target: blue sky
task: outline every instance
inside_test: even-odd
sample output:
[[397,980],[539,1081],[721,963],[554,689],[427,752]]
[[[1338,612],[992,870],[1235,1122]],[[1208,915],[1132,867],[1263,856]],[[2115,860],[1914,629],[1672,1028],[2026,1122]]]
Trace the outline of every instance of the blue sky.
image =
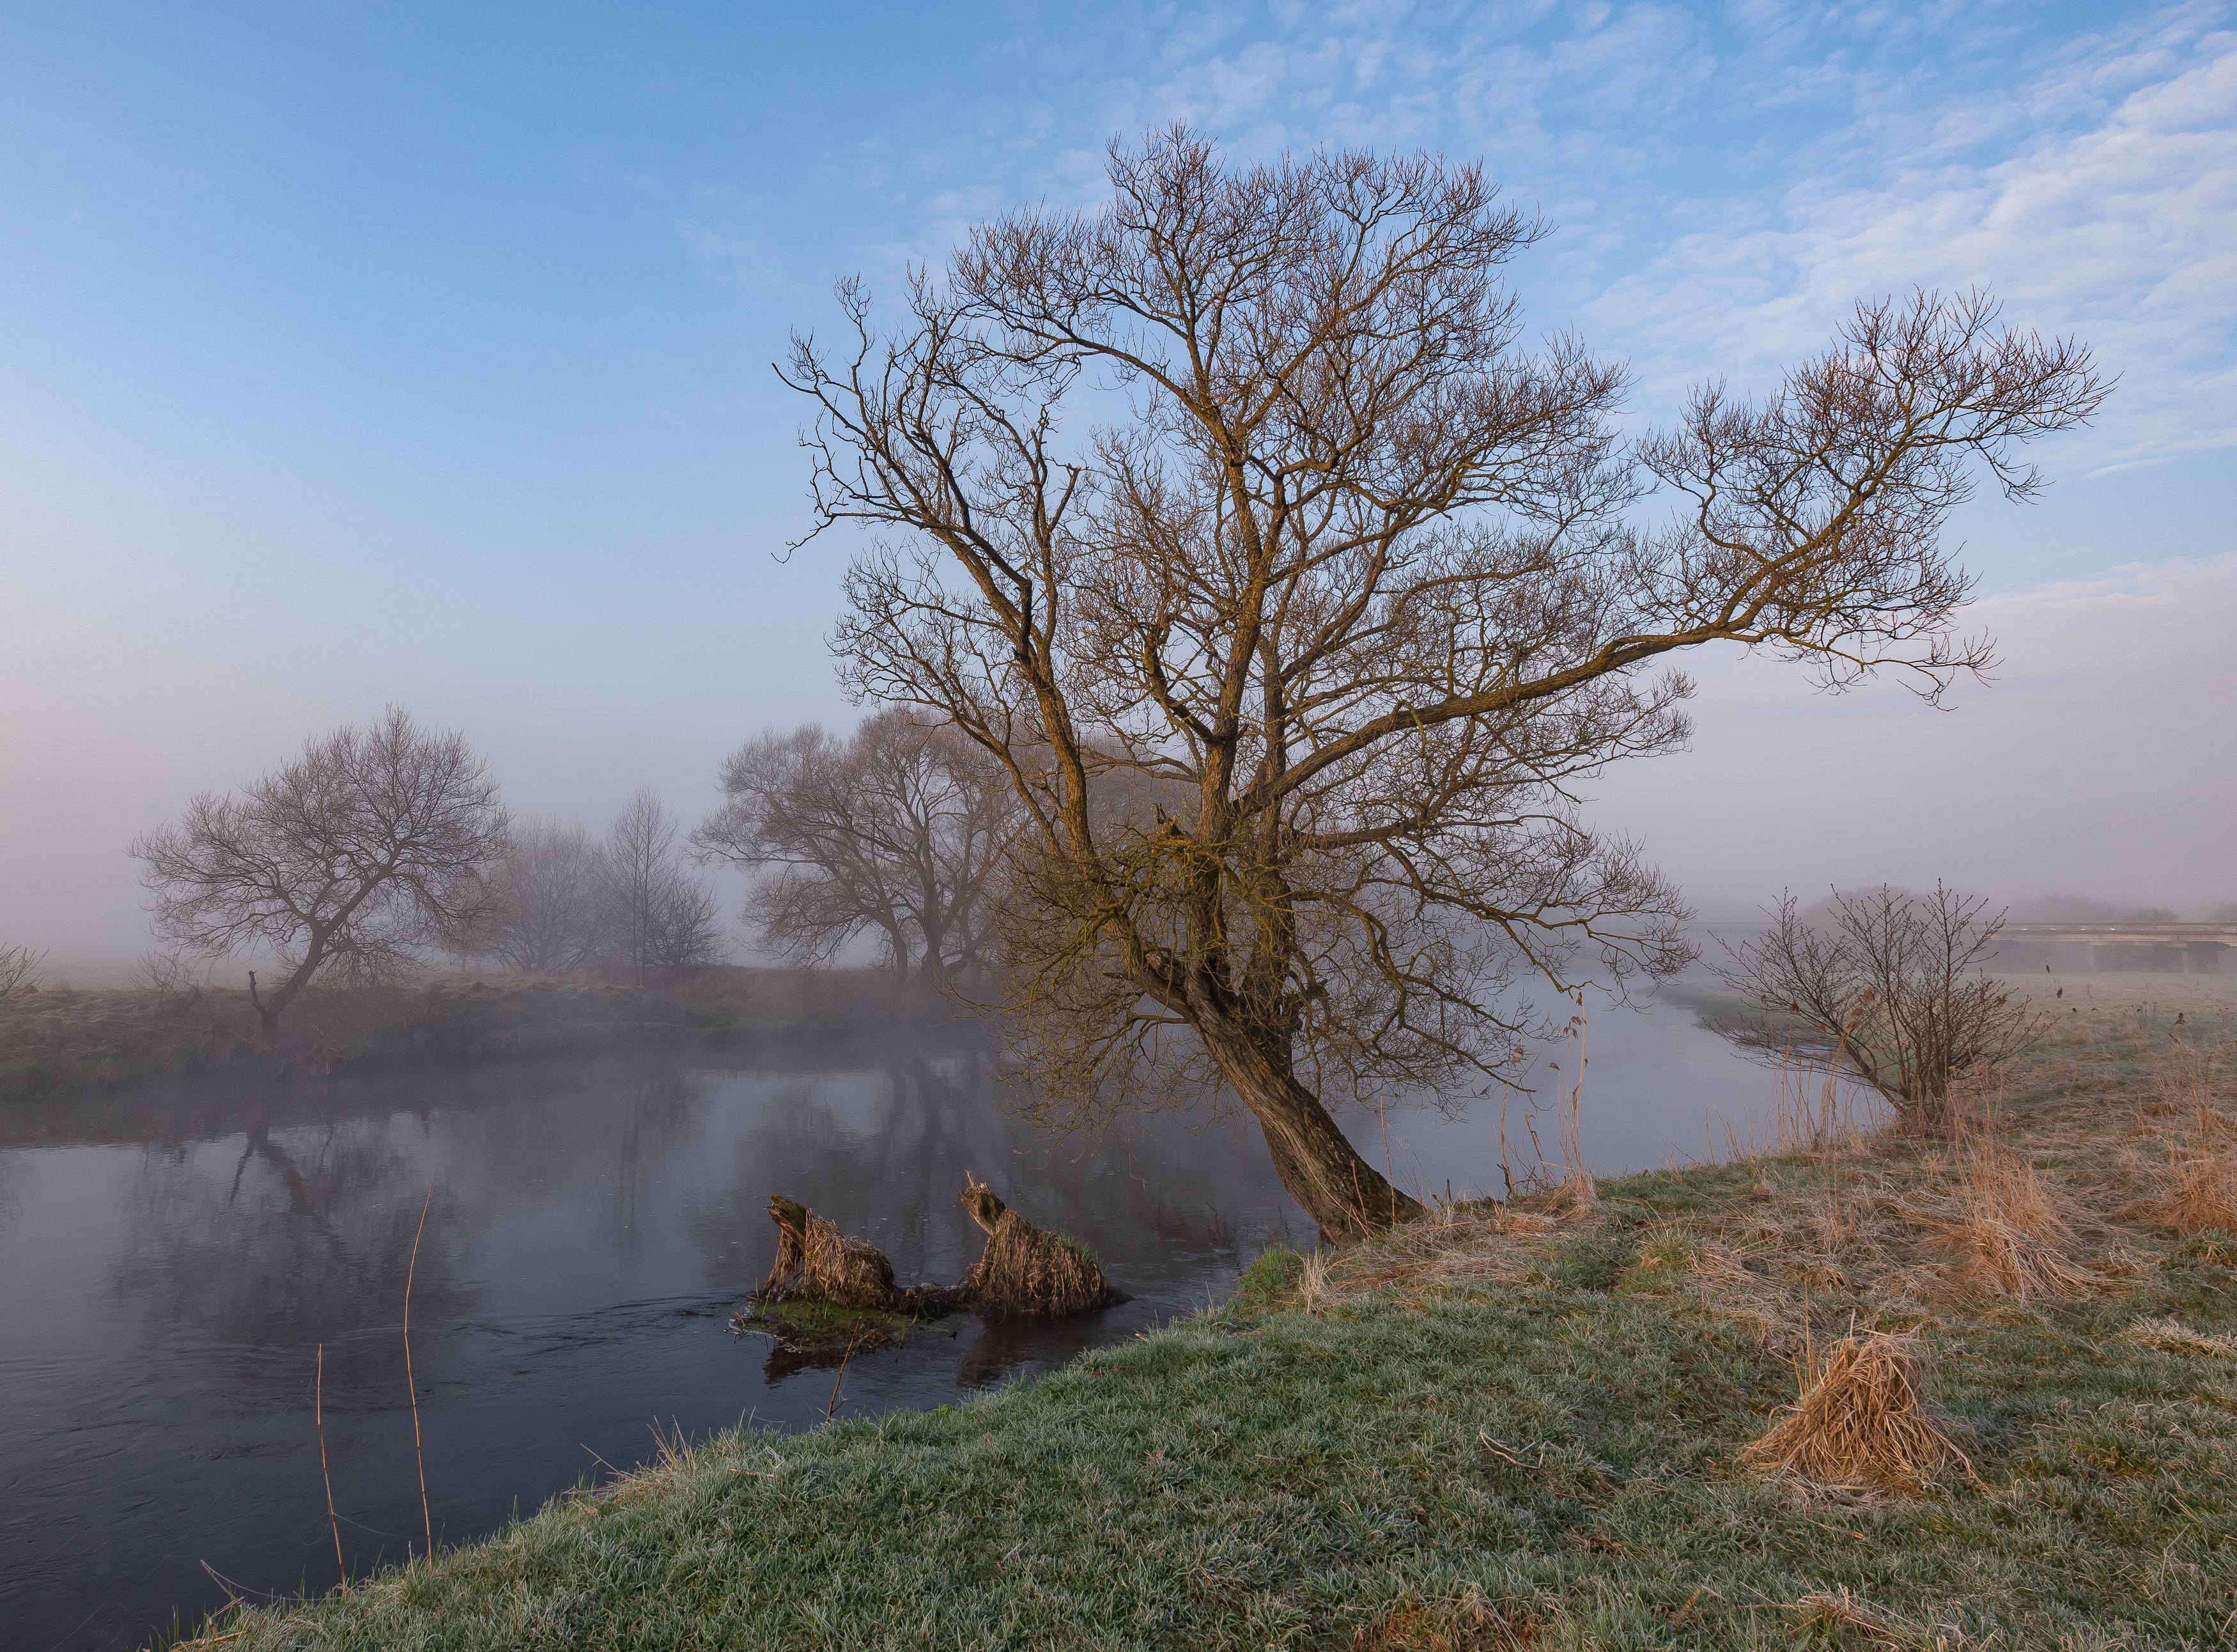
[[[1890,690],[1828,702],[1768,661],[1706,662],[1698,752],[1608,779],[1597,807],[1699,891],[1752,900],[1791,883],[1951,876],[2016,898],[2058,885],[2177,902],[2237,898],[2230,857],[2237,557],[2227,483],[2237,433],[2237,25],[2227,5],[498,6],[122,5],[0,8],[0,925],[63,957],[129,952],[143,943],[126,841],[201,787],[238,784],[317,731],[399,701],[476,739],[524,811],[597,821],[646,781],[696,819],[723,752],[764,725],[849,718],[820,641],[836,609],[836,555],[772,556],[806,525],[797,411],[769,372],[789,328],[829,323],[832,279],[857,270],[884,291],[979,216],[1032,202],[1092,204],[1107,139],[1185,118],[1249,157],[1323,143],[1426,148],[1474,158],[1561,227],[1514,271],[1531,319],[1634,363],[1642,425],[1706,376],[1754,386],[1821,342],[1854,297],[1914,284],[1993,283],[2017,323],[2089,339],[2122,385],[2107,417],[2043,455],[2058,484],[2040,507],[1972,506],[1958,524],[2011,662],[1996,686],[1937,717]],[[1740,823],[1729,801],[1764,749],[1800,740],[1847,754],[1788,774]]]

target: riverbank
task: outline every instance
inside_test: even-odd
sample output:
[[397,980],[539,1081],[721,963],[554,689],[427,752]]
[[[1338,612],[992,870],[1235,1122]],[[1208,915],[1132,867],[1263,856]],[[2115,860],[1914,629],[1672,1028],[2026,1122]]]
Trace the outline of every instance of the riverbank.
[[280,1064],[251,1044],[254,1013],[246,990],[43,991],[0,1004],[0,1098],[120,1089],[154,1080],[178,1080],[238,1071],[320,1077],[415,1065],[454,1066],[650,1047],[729,1049],[758,1043],[835,1041],[950,1018],[952,1007],[931,995],[901,993],[879,971],[802,971],[713,967],[666,974],[646,987],[535,977],[446,977],[376,989],[311,988],[280,1020]]
[[[1776,1154],[1603,1182],[1589,1204],[1557,1192],[1506,1206],[1462,1206],[1374,1246],[1312,1260],[1270,1253],[1229,1304],[963,1407],[843,1422],[801,1435],[733,1432],[553,1506],[500,1535],[320,1597],[227,1616],[203,1643],[238,1649],[576,1646],[1406,1648],[2118,1646],[2226,1645],[2237,1584],[2236,1110],[2227,1078],[2110,1004],[2065,1025],[1960,1143],[1856,1137],[1791,1116]],[[1928,1420],[1961,1455],[1917,1467],[1915,1483],[1828,1491],[1769,1476],[1745,1454],[1797,1397],[1798,1370],[1858,1329],[1893,1333],[1924,1360]]]

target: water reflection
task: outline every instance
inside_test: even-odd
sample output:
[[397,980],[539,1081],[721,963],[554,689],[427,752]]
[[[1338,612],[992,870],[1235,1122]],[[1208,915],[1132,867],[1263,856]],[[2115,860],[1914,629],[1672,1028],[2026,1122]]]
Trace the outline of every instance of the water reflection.
[[[26,1646],[123,1647],[224,1596],[204,1563],[245,1593],[324,1585],[334,1570],[312,1415],[317,1350],[324,1346],[326,1437],[346,1551],[358,1570],[419,1543],[422,1518],[399,1325],[423,1201],[427,1203],[412,1287],[413,1353],[433,1524],[456,1539],[492,1528],[599,1468],[645,1458],[654,1418],[696,1435],[736,1423],[798,1426],[822,1419],[832,1375],[789,1371],[726,1320],[771,1260],[769,1194],[797,1197],[886,1250],[904,1280],[953,1282],[977,1255],[980,1237],[955,1200],[967,1171],[987,1180],[1026,1216],[1086,1239],[1132,1301],[1053,1326],[951,1319],[938,1333],[852,1362],[843,1381],[848,1414],[939,1403],[1204,1306],[1266,1242],[1310,1241],[1250,1121],[1159,1116],[1100,1144],[1039,1139],[1015,1120],[982,1052],[913,1047],[790,1061],[768,1070],[710,1070],[637,1062],[281,1089],[246,1086],[13,1106],[0,1114],[0,1374],[10,1405],[0,1425],[0,1621]],[[1681,1155],[1712,1107],[1742,1116],[1769,1082],[1676,1011],[1595,1029],[1585,1135],[1596,1168],[1613,1171]],[[1498,1186],[1495,1121],[1397,1108],[1386,1122],[1400,1179],[1468,1193]],[[1385,1120],[1349,1122],[1379,1160]]]

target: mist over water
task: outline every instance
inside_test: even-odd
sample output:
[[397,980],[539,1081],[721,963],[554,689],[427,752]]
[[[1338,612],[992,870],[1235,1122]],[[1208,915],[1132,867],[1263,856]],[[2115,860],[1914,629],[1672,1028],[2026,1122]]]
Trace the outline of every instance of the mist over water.
[[[1131,1301],[1053,1324],[995,1324],[961,1315],[848,1366],[841,1415],[946,1404],[1204,1306],[1268,1244],[1310,1245],[1314,1230],[1282,1189],[1253,1122],[1200,1113],[1138,1119],[1103,1142],[1039,1137],[1013,1116],[982,1056],[929,1037],[917,1046],[825,1050],[770,1069],[726,1070],[655,1062],[410,1076],[294,1089],[218,1087],[13,1105],[0,1119],[0,1385],[10,1398],[0,1459],[10,1496],[1,1535],[0,1616],[23,1645],[122,1648],[240,1593],[326,1588],[336,1572],[312,1408],[321,1346],[327,1445],[345,1551],[355,1573],[420,1547],[422,1524],[399,1328],[422,1199],[428,1211],[412,1287],[412,1341],[432,1522],[446,1542],[487,1531],[576,1484],[650,1456],[654,1422],[695,1438],[740,1423],[790,1429],[820,1423],[834,1392],[830,1370],[786,1370],[760,1335],[735,1335],[728,1320],[774,1254],[766,1199],[783,1192],[885,1250],[903,1281],[959,1279],[980,1244],[955,1197],[970,1171],[1031,1219],[1086,1240]],[[1761,1120],[1772,1082],[1673,1005],[1589,1016],[1583,1137],[1593,1168],[1607,1173],[1703,1155],[1723,1141],[1712,1114]],[[1418,1105],[1345,1120],[1356,1142],[1411,1186],[1464,1195],[1500,1188],[1496,1100],[1456,1122]],[[1508,1123],[1518,1175],[1530,1151],[1520,1101]]]

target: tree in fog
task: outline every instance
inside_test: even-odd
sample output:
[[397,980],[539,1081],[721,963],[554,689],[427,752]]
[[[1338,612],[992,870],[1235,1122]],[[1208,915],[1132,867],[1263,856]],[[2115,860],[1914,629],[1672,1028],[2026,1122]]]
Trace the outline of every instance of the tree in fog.
[[531,973],[564,973],[590,966],[599,951],[604,879],[601,850],[583,828],[540,824],[515,827],[505,855],[488,871],[484,898],[470,932],[459,938],[459,947],[473,956],[492,958],[511,970]]
[[1887,886],[1835,893],[1805,912],[1790,892],[1781,899],[1768,931],[1754,942],[1725,947],[1724,960],[1711,966],[1768,1022],[1723,1028],[1728,1036],[1783,1060],[1797,1037],[1824,1050],[1830,1063],[1870,1086],[1891,1105],[1900,1126],[1931,1134],[1948,1127],[1954,1085],[1991,1071],[2026,1049],[2036,1037],[2036,1019],[2028,1004],[1986,972],[2004,916],[1988,913],[1988,900],[1937,885],[1930,896]]
[[39,990],[39,968],[46,955],[23,945],[0,946],[0,1004],[36,995]]
[[762,874],[746,912],[765,949],[797,964],[827,964],[856,936],[874,932],[897,978],[936,983],[977,970],[983,959],[989,919],[988,888],[1018,815],[1007,776],[984,749],[917,714],[896,708],[869,717],[845,740],[809,724],[786,736],[769,732],[742,747],[724,765],[722,781],[728,800],[693,836],[701,851]]
[[154,897],[154,928],[161,938],[208,958],[263,948],[279,954],[286,973],[268,994],[250,977],[259,1043],[272,1044],[280,1016],[310,983],[325,976],[366,984],[414,964],[422,945],[466,924],[481,897],[481,871],[506,850],[507,823],[485,767],[458,733],[434,734],[392,706],[379,722],[308,740],[301,755],[233,795],[200,794],[179,820],[136,839],[130,852],[145,863],[142,882]]
[[[973,228],[941,276],[919,274],[897,329],[878,332],[863,288],[843,283],[844,342],[796,337],[787,377],[816,404],[810,446],[817,525],[868,528],[836,636],[850,688],[950,723],[1003,765],[1027,823],[1020,901],[1000,944],[1016,1050],[1051,1114],[1067,1120],[1218,1078],[1256,1115],[1290,1191],[1330,1238],[1349,1238],[1418,1208],[1347,1143],[1325,1101],[1460,1082],[1510,1049],[1513,984],[1666,972],[1685,960],[1679,897],[1627,842],[1582,825],[1571,787],[1614,760],[1681,746],[1686,678],[1649,671],[1679,649],[1732,641],[1813,666],[1829,688],[1895,668],[1932,699],[1990,653],[1951,631],[1971,584],[1937,536],[1982,463],[2009,498],[2036,490],[2015,446],[2084,420],[2103,395],[2083,349],[2001,328],[1984,296],[1867,302],[1763,398],[1704,387],[1673,427],[1626,445],[1614,427],[1627,374],[1562,334],[1532,350],[1500,268],[1544,233],[1468,165],[1336,152],[1230,169],[1204,141],[1178,130],[1110,156],[1111,198],[1092,212],[1032,208]],[[1158,780],[1185,803],[1098,817],[1095,800],[1116,771]],[[1659,490],[1677,506],[1660,526],[1641,525],[1644,496]]]
[[677,826],[650,787],[638,793],[614,820],[598,852],[597,952],[605,966],[642,984],[650,971],[709,963],[719,954],[718,906],[712,889],[692,873],[677,852]]

